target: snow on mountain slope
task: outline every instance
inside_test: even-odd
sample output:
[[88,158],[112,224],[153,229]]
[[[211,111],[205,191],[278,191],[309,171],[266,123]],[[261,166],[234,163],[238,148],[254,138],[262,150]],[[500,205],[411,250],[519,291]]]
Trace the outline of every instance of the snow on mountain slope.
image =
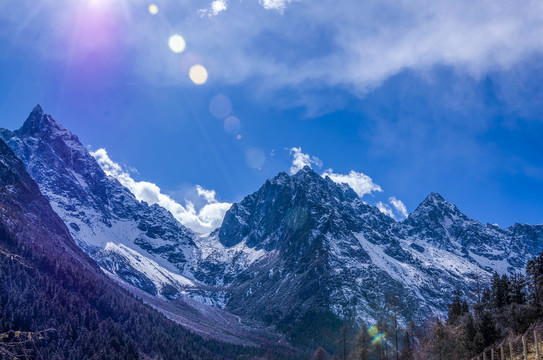
[[[411,319],[424,319],[436,312],[445,313],[450,293],[458,288],[467,293],[475,278],[490,277],[492,272],[522,271],[528,259],[543,250],[543,234],[541,225],[516,225],[507,229],[484,225],[467,217],[438,194],[431,193],[406,220],[398,223],[379,212],[377,208],[363,203],[349,186],[324,179],[307,167],[293,176],[283,173],[268,181],[255,193],[248,196],[229,210],[215,240],[221,243],[226,252],[241,248],[247,253],[265,251],[246,263],[247,269],[224,281],[231,296],[226,308],[236,313],[242,313],[281,327],[287,322],[303,321],[304,313],[330,311],[343,320],[355,319],[376,322],[393,295],[400,299],[400,312],[404,321]],[[215,262],[217,273],[221,277],[220,257],[216,256]]]
[[[19,130],[12,132],[1,128],[0,135],[21,159],[30,175],[38,184],[42,193],[50,202],[56,213],[63,219],[77,243],[103,267],[132,284],[140,285],[143,290],[170,297],[177,296],[188,287],[186,278],[192,278],[190,268],[197,250],[192,231],[183,226],[165,209],[156,205],[151,206],[139,201],[115,179],[108,177],[78,139],[37,105]],[[146,261],[145,269],[140,268],[138,258]]]
[[224,246],[218,239],[218,230],[210,234],[196,237],[195,241],[198,247],[198,259],[194,270],[195,278],[208,285],[217,286],[222,286],[231,282],[240,273],[248,268],[258,260],[268,255],[268,251],[247,246],[246,242],[242,242],[234,246],[228,247]]
[[296,332],[296,326],[307,326],[320,318],[376,322],[394,295],[400,300],[399,309],[403,321],[425,319],[435,312],[444,313],[451,292],[457,289],[467,292],[475,278],[488,277],[495,271],[500,273],[522,271],[528,259],[543,250],[543,225],[518,224],[506,229],[481,223],[468,217],[437,193],[431,193],[405,221],[397,222],[361,200],[348,184],[338,184],[306,167],[292,175],[281,173],[269,180],[258,190],[229,209],[220,228],[208,235],[197,235],[183,226],[165,209],[139,201],[115,179],[107,176],[95,160],[71,133],[37,107],[18,131],[0,130],[0,135],[24,162],[27,169],[80,246],[106,270],[149,294],[176,301],[183,295],[277,327],[282,332]]

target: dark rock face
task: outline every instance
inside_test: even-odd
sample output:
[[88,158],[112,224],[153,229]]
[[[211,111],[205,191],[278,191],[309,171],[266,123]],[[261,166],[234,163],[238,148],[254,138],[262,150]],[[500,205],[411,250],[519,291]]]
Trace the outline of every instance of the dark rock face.
[[[72,134],[50,115],[46,115],[38,104],[31,113],[21,128],[12,132],[5,129],[0,129],[0,135],[22,160],[28,172],[36,182],[57,213],[69,227],[70,232],[78,244],[98,262],[104,269],[151,293],[156,294],[162,286],[169,285],[168,293],[172,292],[171,287],[176,288],[180,291],[186,287],[186,283],[176,281],[172,276],[154,275],[165,270],[191,277],[190,266],[196,250],[192,231],[183,226],[165,209],[156,205],[150,206],[143,202],[139,202],[129,190],[124,187],[115,179],[107,176],[96,161],[81,144],[76,136]],[[125,246],[153,260],[145,265],[152,268],[141,269],[141,264],[125,253],[121,256],[115,253],[116,246],[104,251],[108,243]]]
[[[229,247],[245,241],[248,247],[262,248],[267,251],[284,248],[285,244],[285,239],[308,229],[321,228],[333,226],[346,231],[359,231],[368,226],[387,227],[394,221],[379,212],[376,208],[364,204],[350,187],[338,185],[328,178],[323,178],[308,167],[306,167],[292,177],[285,173],[281,173],[272,180],[268,180],[258,192],[247,197],[240,204],[235,204],[227,213],[219,233],[219,241],[224,245]],[[358,215],[364,212],[366,220]]]
[[31,250],[37,254],[53,254],[70,258],[73,263],[91,272],[99,271],[98,266],[72,241],[67,228],[63,222],[53,211],[50,204],[42,195],[38,187],[26,171],[23,164],[6,144],[0,139],[0,224],[25,242],[24,246],[27,251]]

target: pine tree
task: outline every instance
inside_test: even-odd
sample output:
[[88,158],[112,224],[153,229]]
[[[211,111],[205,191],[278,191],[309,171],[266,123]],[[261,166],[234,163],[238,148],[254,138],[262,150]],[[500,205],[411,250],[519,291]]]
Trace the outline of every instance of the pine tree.
[[469,313],[469,306],[465,298],[464,300],[463,298],[462,303],[462,307],[461,305],[462,313],[463,314]]
[[498,310],[507,305],[508,305],[509,281],[506,275],[500,276],[496,271],[493,275],[491,285],[491,293],[490,308],[494,310]]
[[510,278],[509,299],[509,303],[515,303],[521,305],[526,303],[526,283],[527,285],[526,277],[521,273],[513,273]]
[[403,347],[400,354],[399,358],[402,360],[412,360],[414,355],[414,348],[413,335],[407,328],[405,331],[403,342]]
[[329,360],[330,358],[328,354],[326,352],[322,347],[319,347],[315,352],[311,358],[311,360]]
[[487,287],[485,287],[482,292],[481,303],[479,304],[480,306],[480,311],[490,310],[492,307],[492,293],[491,288]]
[[526,272],[530,279],[530,287],[532,298],[532,302],[535,306],[540,307],[543,293],[543,252],[528,262],[526,269]]
[[453,299],[452,303],[448,305],[449,310],[448,311],[448,317],[446,323],[449,325],[455,324],[458,318],[462,315],[463,311],[462,306],[462,301],[459,290],[455,290],[453,294]]
[[395,353],[395,359],[398,360],[399,358],[399,340],[398,336],[399,328],[398,322],[399,308],[399,301],[396,295],[394,293],[389,299],[388,303],[390,310],[391,308],[392,316],[392,329],[394,333]]
[[365,325],[363,323],[360,330],[356,336],[353,345],[353,349],[351,353],[352,355],[352,359],[361,360],[369,360],[369,345],[371,340]]
[[477,334],[477,330],[475,324],[475,322],[472,315],[469,312],[463,316],[462,321],[461,329],[462,333],[462,339],[461,337],[462,346],[468,354],[472,354],[476,352],[476,348],[474,344],[474,341]]
[[482,334],[483,340],[483,348],[488,346],[492,344],[493,342],[497,340],[498,336],[493,320],[492,315],[489,311],[483,311],[480,316],[478,320],[478,331]]

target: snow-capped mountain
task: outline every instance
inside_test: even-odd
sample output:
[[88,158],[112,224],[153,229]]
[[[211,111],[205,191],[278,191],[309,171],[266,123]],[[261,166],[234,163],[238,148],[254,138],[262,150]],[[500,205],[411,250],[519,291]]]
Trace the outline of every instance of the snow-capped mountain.
[[[376,322],[394,297],[399,299],[398,308],[402,321],[425,319],[432,313],[445,311],[452,291],[459,289],[467,292],[475,279],[489,277],[494,270],[503,273],[523,270],[527,260],[543,250],[543,225],[517,224],[506,229],[493,225],[484,225],[468,217],[438,194],[431,193],[405,221],[397,222],[361,200],[348,184],[339,184],[307,167],[292,175],[281,173],[269,180],[258,190],[230,208],[221,227],[208,235],[197,235],[182,225],[165,209],[139,201],[115,179],[107,176],[96,161],[73,135],[37,106],[22,127],[17,131],[0,130],[0,135],[23,161],[27,169],[80,246],[105,270],[152,295],[172,299],[188,292],[194,299],[222,307],[239,316],[265,322],[292,336],[309,327],[323,329],[344,320]],[[300,342],[320,341],[315,333]]]
[[77,137],[41,109],[38,104],[33,110],[21,128],[12,132],[5,129],[0,129],[0,135],[23,162],[26,168],[54,209],[67,225],[73,238],[103,269],[152,294],[175,297],[187,288],[194,287],[189,268],[194,259],[196,248],[192,231],[183,226],[165,209],[156,205],[150,206],[137,200],[132,193],[113,178],[107,176]]
[[[12,316],[2,316],[2,325],[4,329],[15,323],[25,329],[43,329],[45,324],[54,325],[57,341],[50,339],[46,346],[58,352],[54,358],[83,358],[82,353],[69,352],[77,347],[89,349],[89,343],[83,340],[90,332],[94,338],[105,338],[115,335],[124,340],[137,341],[154,335],[161,346],[147,347],[140,350],[149,352],[142,358],[173,358],[160,355],[170,350],[164,344],[187,346],[185,351],[174,347],[176,358],[190,358],[229,359],[228,352],[233,348],[223,347],[223,342],[243,345],[255,349],[262,346],[283,351],[284,340],[279,336],[253,322],[246,323],[236,316],[216,308],[198,303],[190,299],[180,298],[173,300],[151,295],[130,285],[111,274],[105,275],[97,264],[76,244],[63,220],[58,216],[26,170],[22,162],[0,138],[0,263],[1,267],[0,294],[9,302],[2,309],[4,314],[12,312]],[[104,351],[108,358],[136,358],[135,354],[118,356],[114,352],[124,348],[118,344],[100,340],[96,346]],[[175,322],[190,330],[181,330],[133,297],[124,288],[128,290]],[[44,342],[30,345],[35,349],[39,348],[45,350],[36,356],[29,349],[25,357],[32,358],[50,358],[51,352],[44,349]],[[124,326],[120,333],[111,333],[117,326]],[[68,351],[57,351],[59,345],[65,346]],[[94,327],[92,321],[104,322]],[[166,339],[171,335],[175,342]],[[139,255],[142,261],[148,261]],[[213,349],[210,355],[210,343]]]
[[[293,176],[283,173],[268,181],[259,190],[227,211],[222,227],[212,236],[226,250],[234,253],[225,259],[224,252],[210,252],[200,260],[200,280],[215,284],[225,284],[231,295],[226,309],[274,324],[283,330],[297,323],[306,325],[317,318],[316,314],[326,317],[331,313],[341,319],[365,320],[374,323],[384,312],[393,295],[400,299],[399,309],[404,321],[411,319],[425,319],[431,314],[444,312],[453,290],[458,289],[468,292],[475,279],[489,277],[494,270],[503,273],[523,270],[527,260],[543,250],[543,225],[515,225],[507,229],[482,224],[469,218],[438,194],[431,193],[406,220],[397,223],[374,207],[363,203],[350,187],[320,176],[307,166]],[[240,259],[246,269],[233,274]]]

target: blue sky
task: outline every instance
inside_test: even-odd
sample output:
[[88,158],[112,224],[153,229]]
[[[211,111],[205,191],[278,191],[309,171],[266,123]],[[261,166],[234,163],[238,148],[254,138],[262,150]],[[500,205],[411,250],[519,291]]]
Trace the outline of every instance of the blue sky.
[[[389,200],[400,199],[411,213],[429,192],[438,192],[476,220],[508,226],[516,222],[543,223],[543,4],[539,1],[499,1],[474,3],[470,1],[318,1],[258,0],[232,1],[25,0],[0,3],[0,127],[17,129],[37,102],[94,150],[106,148],[109,160],[123,166],[115,174],[158,186],[167,197],[187,211],[187,199],[196,207],[192,213],[214,226],[228,203],[239,201],[280,171],[289,171],[296,155],[301,162],[314,157],[314,170],[356,181],[366,202],[380,205],[401,220],[402,215]],[[195,84],[188,74],[194,65],[204,66],[208,75],[205,84]],[[181,53],[173,52],[167,41],[175,34],[182,36],[186,45]],[[149,11],[152,4],[159,10],[155,15]]]

